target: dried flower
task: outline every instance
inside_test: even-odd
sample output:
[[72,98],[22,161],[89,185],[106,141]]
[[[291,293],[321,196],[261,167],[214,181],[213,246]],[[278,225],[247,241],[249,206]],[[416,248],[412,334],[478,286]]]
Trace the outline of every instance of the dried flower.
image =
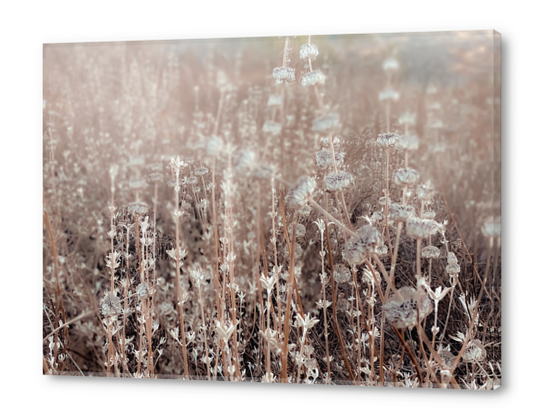
[[149,183],[159,183],[163,182],[164,178],[164,176],[162,173],[156,172],[152,172],[146,176],[146,181]]
[[418,181],[420,176],[418,172],[411,168],[400,168],[394,175],[394,183],[401,187],[405,187],[410,186],[414,184]]
[[332,172],[324,177],[324,183],[326,190],[332,192],[341,191],[346,188],[347,188],[353,184],[353,176],[345,171],[339,171],[336,173]]
[[269,297],[275,284],[278,279],[278,276],[274,275],[267,277],[262,273],[260,279],[261,282],[263,286],[267,290]]
[[193,268],[191,269],[190,270],[190,275],[193,280],[194,280],[195,286],[199,288],[200,287],[204,284],[205,279],[205,275],[203,270],[199,268]]
[[408,219],[413,217],[415,213],[413,206],[409,205],[405,205],[396,203],[392,203],[389,207],[389,218],[396,221],[405,223]]
[[317,46],[313,44],[305,44],[301,46],[300,53],[300,58],[303,59],[309,59],[314,60],[317,56],[319,52]]
[[406,233],[414,239],[424,239],[429,237],[437,232],[437,226],[434,220],[430,219],[422,219],[414,217],[407,220],[406,227]]
[[[332,151],[328,149],[323,149],[318,151],[316,155],[316,161],[317,165],[321,168],[327,168],[333,165]],[[335,160],[337,165],[342,164],[344,159],[345,154],[344,152],[335,153]]]
[[279,83],[287,82],[291,82],[295,81],[295,69],[288,67],[277,67],[273,69],[273,78]]
[[304,205],[299,211],[299,215],[302,217],[309,217],[312,210],[310,206],[308,205]]
[[366,225],[357,231],[356,236],[345,243],[344,249],[342,254],[344,259],[352,265],[362,264],[371,254],[376,252],[376,248],[382,244],[382,237],[379,231],[375,226]]
[[324,82],[325,78],[324,74],[321,71],[317,70],[315,71],[309,72],[305,74],[302,78],[302,85],[305,86],[313,86]]
[[310,177],[304,176],[299,178],[296,184],[289,192],[286,197],[286,201],[290,207],[296,210],[300,209],[307,204],[308,200],[313,193],[316,188],[316,181]]
[[298,323],[304,330],[308,330],[315,326],[319,321],[318,319],[314,318],[310,318],[309,314],[305,314],[305,315],[304,319],[300,314],[296,314],[296,319]]
[[220,322],[216,321],[216,325],[215,329],[217,333],[219,339],[222,339],[226,344],[233,333],[235,329],[235,326],[230,323],[232,322],[224,322],[226,321]]
[[208,168],[201,166],[203,167],[198,168],[194,170],[194,175],[200,177],[205,175],[209,173],[209,169]]
[[101,301],[101,306],[102,314],[106,317],[111,317],[116,316],[121,314],[122,310],[120,303],[120,299],[112,293],[108,293]]
[[349,310],[350,305],[347,299],[341,298],[342,299],[338,299],[336,303],[336,309],[341,312],[345,312]]
[[193,185],[198,183],[198,181],[197,177],[193,176],[189,177],[186,177],[184,180],[185,184],[188,185]]
[[441,286],[437,287],[434,292],[428,287],[430,286],[426,286],[428,292],[430,297],[437,303],[445,297],[447,293],[451,290],[451,287],[446,288],[443,290]]
[[334,276],[334,280],[338,283],[346,283],[350,282],[352,276],[350,271],[346,266],[342,264],[339,264],[334,266],[334,270],[333,274]]
[[[296,242],[294,248],[294,256],[295,260],[298,260],[302,256],[304,251],[300,244]],[[288,247],[284,247],[286,248],[283,248],[283,256],[287,259],[289,259],[290,255],[290,251],[289,251]]]
[[[328,136],[324,137],[321,137],[320,142],[323,147],[329,147],[330,145],[330,137]],[[341,138],[337,136],[333,136],[333,144],[335,147],[339,145],[342,141],[342,139]]]
[[449,369],[451,368],[455,360],[455,356],[450,352],[448,348],[443,348],[439,349],[438,353],[445,367]]
[[[304,237],[306,233],[306,229],[304,225],[299,223],[297,223],[296,226],[296,238],[300,238]],[[288,231],[291,236],[292,234],[292,228],[293,224],[288,227]]]
[[385,257],[389,255],[388,246],[386,245],[381,245],[376,248],[376,254],[380,256],[384,256]]
[[433,219],[437,216],[436,215],[435,211],[428,209],[429,210],[424,210],[423,215],[422,213],[422,218],[427,219]]
[[421,251],[421,253],[422,257],[430,259],[435,259],[440,257],[440,251],[437,247],[429,245],[431,246],[429,246],[424,247]]
[[169,257],[176,261],[179,261],[184,259],[188,253],[187,253],[186,249],[185,249],[181,246],[182,247],[172,249],[166,251]]
[[446,272],[451,275],[455,275],[460,273],[460,266],[456,263],[449,263],[446,267]]
[[378,145],[385,148],[394,146],[399,140],[400,136],[396,133],[382,133],[380,134],[379,134],[376,141]]
[[483,345],[480,340],[476,339],[477,340],[470,340],[464,352],[462,357],[463,361],[468,362],[480,362],[484,360],[486,356],[486,351]]
[[428,181],[427,183],[419,185],[416,190],[417,195],[419,200],[424,202],[428,202],[431,201],[435,193],[435,191],[431,182],[432,181]]
[[432,310],[432,304],[426,293],[417,290],[411,287],[405,286],[395,292],[383,307],[387,319],[395,328],[414,328],[419,320],[423,320]]
[[152,295],[152,291],[148,284],[143,282],[139,284],[136,290],[136,292],[139,298],[142,299],[150,297]]

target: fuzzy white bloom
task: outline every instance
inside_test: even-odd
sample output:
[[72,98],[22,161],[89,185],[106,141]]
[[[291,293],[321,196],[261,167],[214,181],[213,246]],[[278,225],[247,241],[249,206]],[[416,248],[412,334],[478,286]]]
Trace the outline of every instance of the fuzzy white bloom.
[[303,59],[309,59],[314,60],[317,56],[319,52],[317,46],[313,44],[305,44],[301,46],[300,53],[300,58]]
[[291,82],[295,81],[295,69],[288,67],[277,67],[273,69],[273,78],[279,83],[287,82]]
[[289,192],[286,197],[286,201],[290,207],[296,210],[300,209],[307,204],[308,199],[310,198],[316,188],[316,181],[312,178],[305,176],[300,178],[299,178],[296,184]]
[[313,86],[317,84],[320,84],[324,82],[325,78],[324,74],[321,71],[317,70],[315,71],[309,72],[305,74],[302,78],[302,85],[305,86]]
[[383,307],[387,319],[391,324],[397,328],[412,328],[416,326],[417,322],[423,320],[432,310],[432,305],[425,292],[417,290],[411,287],[405,286],[398,290],[388,302]]

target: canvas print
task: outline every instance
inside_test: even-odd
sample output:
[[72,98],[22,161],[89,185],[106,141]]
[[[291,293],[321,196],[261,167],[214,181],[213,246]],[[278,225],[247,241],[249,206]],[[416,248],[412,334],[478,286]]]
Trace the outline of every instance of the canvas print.
[[493,31],[354,35],[309,35],[257,38],[60,44],[43,45],[43,374],[213,381],[492,390],[501,385],[500,35]]

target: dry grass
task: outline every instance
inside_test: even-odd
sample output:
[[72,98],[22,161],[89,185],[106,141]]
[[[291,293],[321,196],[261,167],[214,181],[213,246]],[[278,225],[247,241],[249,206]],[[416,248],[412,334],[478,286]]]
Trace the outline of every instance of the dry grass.
[[365,385],[490,389],[500,386],[500,176],[499,39],[491,32],[458,33],[169,42],[47,45],[44,58],[44,198],[43,369],[48,374]]

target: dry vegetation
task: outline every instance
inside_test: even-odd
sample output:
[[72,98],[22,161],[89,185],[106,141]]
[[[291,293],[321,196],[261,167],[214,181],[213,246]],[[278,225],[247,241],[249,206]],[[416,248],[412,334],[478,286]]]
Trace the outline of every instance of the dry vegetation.
[[44,49],[43,369],[46,374],[275,382],[488,389],[501,385],[499,84],[499,39],[492,31],[378,36],[331,36],[202,41],[48,45]]

